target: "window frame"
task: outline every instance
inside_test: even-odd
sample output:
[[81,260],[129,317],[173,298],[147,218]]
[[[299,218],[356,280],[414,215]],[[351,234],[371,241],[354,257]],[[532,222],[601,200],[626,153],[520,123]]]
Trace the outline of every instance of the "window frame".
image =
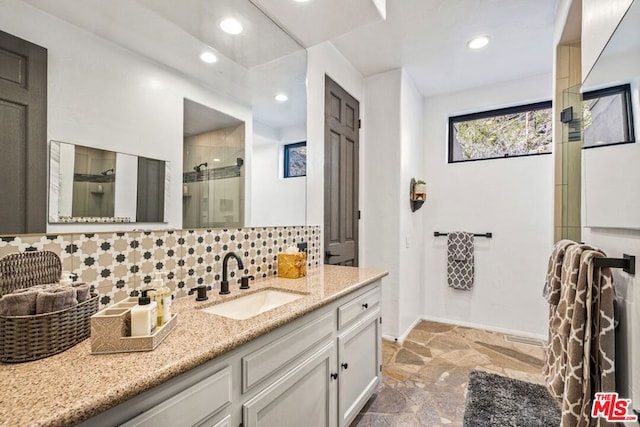
[[453,160],[454,129],[454,125],[459,122],[481,119],[485,118],[532,111],[552,108],[552,100],[543,101],[484,111],[454,116],[449,116],[448,121],[448,153],[447,158],[449,164],[500,159],[536,156],[552,154],[553,152],[510,155],[508,154],[501,156],[471,159]]
[[[619,85],[595,90],[587,91],[582,93],[582,101],[619,94],[623,94],[624,104],[625,102],[624,116],[625,114],[624,121],[627,125],[625,132],[629,136],[629,140],[625,141],[586,146],[584,146],[584,137],[582,150],[618,145],[630,144],[636,142],[635,137],[633,114],[633,109],[631,93],[631,86],[628,82],[627,84]],[[582,131],[584,135],[584,127]]]
[[290,149],[295,148],[306,146],[307,141],[300,141],[302,142],[291,143],[283,145],[283,178],[297,178],[306,177],[306,162],[305,165],[305,175],[290,175],[290,169],[289,165],[290,157],[289,153]]

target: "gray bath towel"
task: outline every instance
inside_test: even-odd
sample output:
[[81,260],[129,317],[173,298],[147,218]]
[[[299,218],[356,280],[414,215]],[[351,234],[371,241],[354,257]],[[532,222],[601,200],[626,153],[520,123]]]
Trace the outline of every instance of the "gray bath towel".
[[91,290],[91,285],[83,282],[78,282],[80,283],[73,283],[72,286],[76,291],[76,296],[78,303],[81,303],[91,298],[90,292]]
[[465,232],[452,232],[448,234],[447,247],[447,274],[449,287],[461,290],[472,290],[474,281],[474,237],[473,233]]
[[70,287],[66,288],[55,288],[39,292],[36,299],[36,314],[43,314],[66,309],[78,304],[76,297],[76,289]]
[[32,315],[36,313],[36,300],[38,292],[38,289],[33,289],[29,288],[27,289],[23,289],[17,290],[0,298],[0,315],[5,316],[21,316]]

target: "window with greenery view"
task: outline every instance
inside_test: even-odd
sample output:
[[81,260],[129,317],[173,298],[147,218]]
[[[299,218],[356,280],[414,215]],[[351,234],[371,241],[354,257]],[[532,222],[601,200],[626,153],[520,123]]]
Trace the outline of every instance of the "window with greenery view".
[[301,177],[306,176],[306,142],[298,142],[300,143],[289,144],[284,146],[284,178]]
[[598,90],[583,93],[583,147],[588,148],[616,144],[634,142],[633,119],[630,84]]
[[551,153],[552,147],[552,118],[551,101],[500,109],[452,117],[449,118],[449,163],[477,160],[513,157]]

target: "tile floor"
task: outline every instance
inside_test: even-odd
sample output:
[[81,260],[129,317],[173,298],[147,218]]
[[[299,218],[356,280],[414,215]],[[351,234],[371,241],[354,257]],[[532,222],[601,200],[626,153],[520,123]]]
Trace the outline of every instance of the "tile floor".
[[462,425],[464,413],[465,396],[469,374],[472,370],[477,369],[531,382],[543,384],[543,378],[541,373],[544,359],[544,350],[530,345],[506,342],[503,334],[434,322],[422,321],[411,331],[403,345],[383,340],[383,379],[376,392],[350,427],[404,426],[453,427]]

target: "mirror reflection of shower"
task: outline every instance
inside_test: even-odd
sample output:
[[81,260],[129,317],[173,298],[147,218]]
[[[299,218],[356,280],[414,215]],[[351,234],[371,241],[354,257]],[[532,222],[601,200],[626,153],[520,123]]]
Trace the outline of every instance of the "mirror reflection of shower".
[[195,166],[193,169],[196,172],[201,172],[203,167],[205,168],[209,165],[207,164],[209,163],[205,162]]
[[80,146],[75,146],[74,164],[72,217],[114,217],[115,201],[115,180],[116,156],[115,152]]
[[245,127],[244,122],[218,111],[185,99],[184,110],[183,193],[183,228],[189,229],[198,228],[221,228],[242,227],[244,223],[244,167]]

